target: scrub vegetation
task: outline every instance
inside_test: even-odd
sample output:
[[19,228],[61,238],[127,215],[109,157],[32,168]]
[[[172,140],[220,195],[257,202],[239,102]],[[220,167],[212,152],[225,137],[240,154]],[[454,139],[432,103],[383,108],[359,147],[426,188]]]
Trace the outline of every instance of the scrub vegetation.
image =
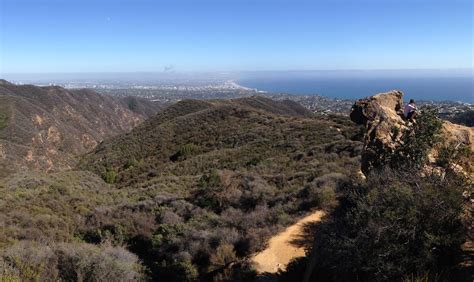
[[[80,246],[88,246],[80,255],[88,256],[87,249],[92,253],[101,248],[119,248],[120,252],[125,252],[122,246],[138,257],[140,263],[127,255],[126,269],[117,269],[131,274],[141,269],[145,277],[167,281],[187,281],[212,277],[221,279],[248,280],[256,274],[245,257],[263,248],[270,237],[310,211],[334,203],[336,193],[358,170],[362,145],[357,136],[359,129],[343,116],[314,116],[302,107],[262,98],[253,98],[232,101],[183,101],[158,114],[127,134],[103,142],[92,152],[83,157],[77,171],[48,174],[19,173],[9,177],[0,186],[3,197],[0,208],[5,228],[0,238],[0,244],[7,250],[26,244],[35,252],[52,252],[42,255],[60,261],[69,254],[60,251],[66,248],[72,252]],[[7,264],[8,275],[28,275],[62,277],[56,270],[42,272],[41,267],[25,270],[13,263],[8,251],[2,255]],[[55,264],[56,269],[61,269],[63,265]]]

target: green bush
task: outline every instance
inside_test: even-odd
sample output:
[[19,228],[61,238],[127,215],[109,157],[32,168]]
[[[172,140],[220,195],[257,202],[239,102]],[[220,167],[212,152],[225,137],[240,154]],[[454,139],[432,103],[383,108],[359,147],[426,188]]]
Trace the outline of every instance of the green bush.
[[170,262],[162,261],[157,263],[158,275],[157,279],[164,281],[175,282],[173,281],[180,282],[188,282],[197,281],[199,273],[197,268],[192,262],[188,261],[182,261],[176,262],[178,261]]
[[436,160],[436,164],[441,167],[449,170],[453,164],[462,165],[464,170],[469,173],[470,165],[470,161],[472,157],[472,152],[469,146],[460,144],[454,145],[456,144],[451,144],[446,146],[442,146],[438,151],[438,155]]
[[124,170],[125,169],[133,168],[139,165],[139,163],[135,158],[131,158],[129,159],[128,159],[124,166]]
[[209,173],[204,175],[199,179],[198,188],[196,192],[196,197],[193,201],[198,205],[210,209],[216,212],[222,211],[223,206],[227,204],[226,198],[226,194],[224,192],[224,187],[221,186],[221,182],[219,172],[218,170],[213,170]]
[[181,146],[177,152],[169,158],[173,161],[181,161],[186,159],[196,153],[198,147],[192,144],[188,144]]
[[184,234],[184,226],[181,224],[161,224],[157,229],[154,234],[152,238],[152,243],[155,248],[163,247],[164,246],[168,246],[172,244],[176,241],[177,237],[183,236]]
[[377,176],[372,175],[367,183],[350,187],[331,219],[320,227],[313,253],[317,258],[317,269],[312,276],[331,281],[351,281],[357,278],[363,281],[387,281],[402,280],[405,276],[430,271],[439,273],[450,269],[453,265],[454,259],[460,250],[460,246],[465,240],[466,231],[461,221],[464,203],[461,194],[466,185],[461,179],[451,176],[449,180],[441,182],[440,178],[419,178],[409,175],[391,171],[379,171]]
[[402,142],[390,158],[390,165],[395,168],[400,169],[415,169],[419,168],[425,164],[429,151],[433,146],[441,141],[440,133],[442,126],[442,121],[437,116],[438,114],[436,108],[432,108],[426,107],[411,126],[403,132],[402,138]]
[[117,174],[116,170],[111,168],[107,168],[106,172],[103,174],[103,178],[106,183],[112,184],[116,182],[118,174]]
[[113,247],[107,244],[99,246],[87,244],[69,244],[65,243],[48,245],[27,241],[22,241],[17,244],[9,247],[0,252],[0,280],[5,281],[14,281],[6,278],[18,278],[19,281],[140,281],[144,276],[143,269],[135,255],[120,247]]

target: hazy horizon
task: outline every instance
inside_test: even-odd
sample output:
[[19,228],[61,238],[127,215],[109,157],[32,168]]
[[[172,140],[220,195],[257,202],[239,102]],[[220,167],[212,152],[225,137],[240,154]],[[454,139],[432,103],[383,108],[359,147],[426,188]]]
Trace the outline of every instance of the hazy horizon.
[[231,72],[191,72],[185,73],[173,72],[131,72],[97,73],[30,74],[8,75],[4,77],[16,83],[24,83],[44,85],[51,84],[68,85],[68,87],[131,88],[138,86],[178,85],[201,86],[210,84],[219,85],[227,81],[233,81],[241,86],[273,93],[279,93],[313,95],[317,94],[332,98],[355,99],[395,89],[402,90],[407,97],[414,98],[418,100],[459,101],[474,103],[473,86],[473,69],[455,69],[445,70],[434,69],[428,70],[324,70],[302,71],[265,71]]
[[130,75],[158,75],[171,77],[174,76],[201,76],[214,75],[221,76],[256,75],[266,74],[273,75],[302,74],[333,75],[348,75],[361,74],[369,76],[378,75],[428,75],[463,76],[474,77],[474,68],[449,68],[439,69],[433,68],[431,69],[428,68],[424,69],[339,69],[287,70],[252,70],[230,71],[190,71],[186,72],[174,71],[127,71],[105,72],[36,72],[14,73],[3,73],[3,79],[13,79],[39,77],[54,79],[64,77],[82,77],[92,76],[99,79],[101,74],[107,77],[120,77]]

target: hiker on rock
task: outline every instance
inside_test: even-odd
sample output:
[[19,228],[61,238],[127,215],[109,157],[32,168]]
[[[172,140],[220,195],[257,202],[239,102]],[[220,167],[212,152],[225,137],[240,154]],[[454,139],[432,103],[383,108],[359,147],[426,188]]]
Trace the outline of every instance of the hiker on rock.
[[417,107],[416,107],[414,99],[410,99],[409,103],[405,105],[404,111],[404,115],[406,119],[411,121],[415,119],[417,111]]

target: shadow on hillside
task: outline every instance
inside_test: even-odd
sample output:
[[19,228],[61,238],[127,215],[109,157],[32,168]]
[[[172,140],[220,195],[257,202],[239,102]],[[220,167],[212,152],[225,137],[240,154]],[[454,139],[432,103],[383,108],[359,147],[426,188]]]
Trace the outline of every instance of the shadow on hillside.
[[321,225],[322,225],[322,221],[318,221],[316,222],[309,222],[304,224],[301,233],[295,236],[291,239],[290,244],[294,246],[294,247],[303,248],[306,250],[312,246],[314,242],[314,240]]
[[276,282],[280,280],[280,273],[263,273],[261,274],[260,274],[256,277],[255,282]]
[[[295,273],[288,273],[285,271],[280,270],[279,272],[275,273],[261,273],[256,277],[255,281],[262,282],[289,281],[299,281],[302,277],[306,263],[304,262],[307,257],[295,257],[287,266],[287,271],[289,267],[291,269],[299,268],[300,271],[296,271],[297,275],[294,277]],[[318,230],[320,230],[322,224],[324,224],[324,216],[322,221],[308,222],[303,225],[302,232],[291,239],[290,244],[295,247],[299,248],[303,248],[307,251],[314,244],[314,240],[317,236]]]

